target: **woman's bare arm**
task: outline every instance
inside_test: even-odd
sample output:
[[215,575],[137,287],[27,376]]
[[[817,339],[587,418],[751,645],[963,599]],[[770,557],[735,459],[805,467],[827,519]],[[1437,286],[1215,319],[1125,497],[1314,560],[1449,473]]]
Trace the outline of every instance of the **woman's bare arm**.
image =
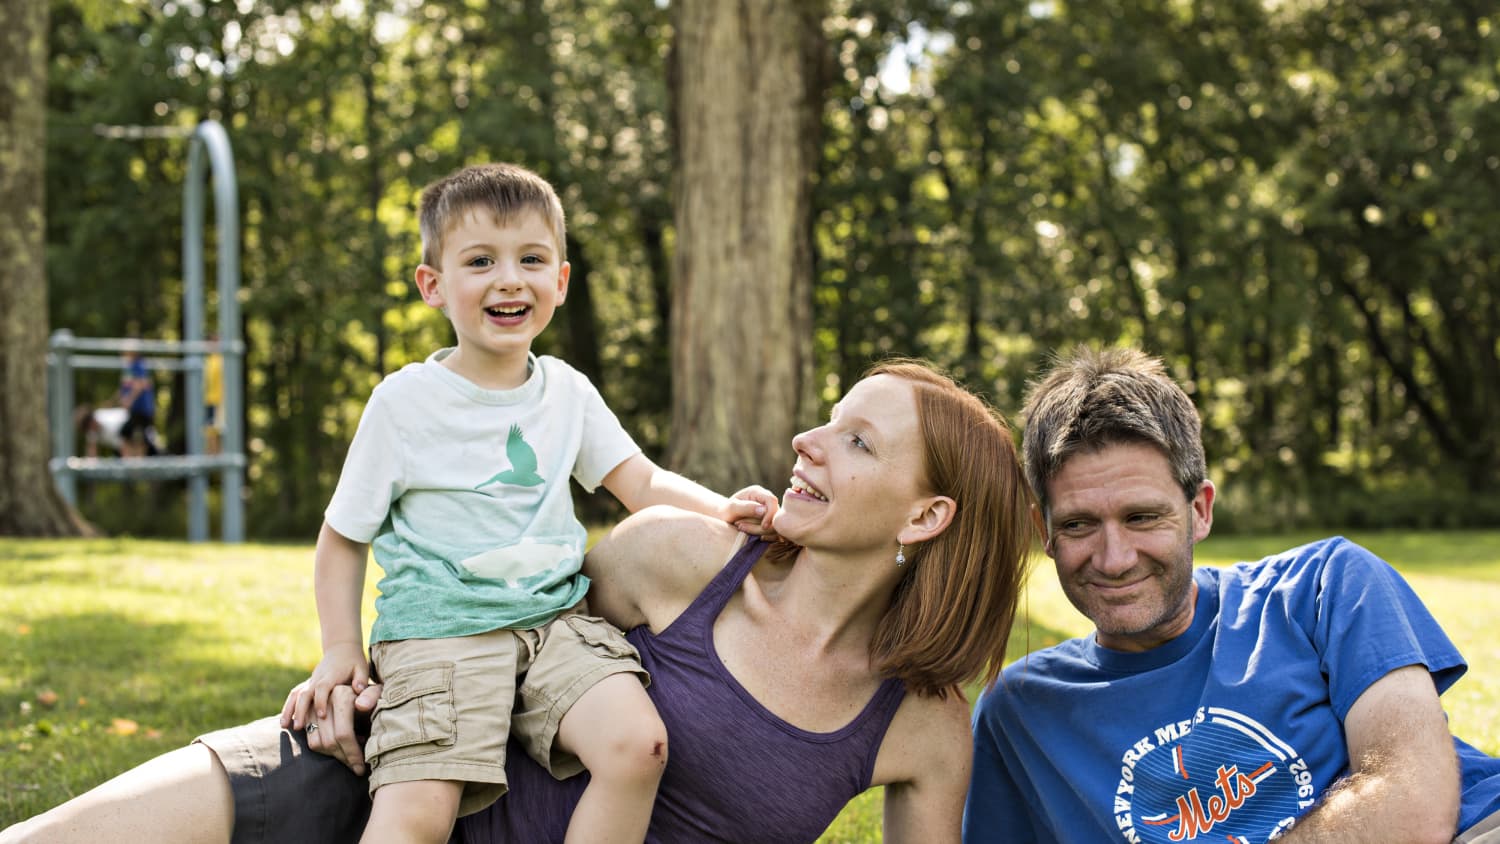
[[896,844],[911,842],[956,844],[960,841],[963,810],[972,766],[972,739],[970,734],[968,701],[953,693],[946,700],[909,694],[897,712],[879,750],[872,784],[885,785],[884,812],[884,841]]

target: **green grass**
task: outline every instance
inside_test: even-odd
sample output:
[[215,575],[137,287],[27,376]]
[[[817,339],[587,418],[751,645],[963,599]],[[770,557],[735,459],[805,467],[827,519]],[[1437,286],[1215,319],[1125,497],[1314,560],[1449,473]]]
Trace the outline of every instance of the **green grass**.
[[[277,711],[287,688],[306,676],[319,657],[317,624],[311,591],[312,554],[310,546],[206,545],[129,540],[45,541],[0,539],[0,828],[48,808],[149,757],[179,746],[200,732],[245,721]],[[1404,572],[1475,668],[1444,699],[1455,731],[1487,751],[1500,753],[1500,641],[1488,623],[1500,601],[1500,532],[1416,533],[1353,534]],[[1088,631],[1087,624],[1067,603],[1044,560],[1035,571],[1010,650],[1012,657]],[[1199,562],[1224,563],[1281,550],[1313,535],[1215,538],[1199,547]],[[881,805],[878,791],[853,802],[824,837],[825,842],[878,842]]]

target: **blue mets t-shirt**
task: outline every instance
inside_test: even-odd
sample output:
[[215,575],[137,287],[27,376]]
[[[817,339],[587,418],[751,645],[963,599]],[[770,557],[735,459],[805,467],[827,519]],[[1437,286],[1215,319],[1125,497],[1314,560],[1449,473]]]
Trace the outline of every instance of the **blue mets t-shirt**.
[[[974,774],[964,821],[965,844],[985,842],[1262,842],[1289,827],[1335,781],[1350,772],[1341,722],[1366,687],[1396,668],[1420,663],[1430,671],[1441,694],[1467,669],[1461,656],[1401,576],[1367,549],[1335,537],[1253,563],[1194,570],[1198,592],[1192,626],[1185,634],[1147,653],[1125,653],[1098,646],[1092,634],[1028,655],[1010,666],[976,706]],[[1463,826],[1500,808],[1500,762],[1455,739],[1464,773]]]

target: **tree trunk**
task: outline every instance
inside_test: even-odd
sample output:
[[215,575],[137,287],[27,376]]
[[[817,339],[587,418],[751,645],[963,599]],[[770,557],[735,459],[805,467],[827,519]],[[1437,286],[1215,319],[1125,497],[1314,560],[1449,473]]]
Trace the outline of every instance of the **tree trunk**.
[[700,0],[672,5],[675,26],[671,72],[677,168],[674,190],[676,241],[673,268],[671,351],[674,394],[669,464],[685,474],[726,493],[752,482],[781,488],[792,464],[790,438],[813,417],[810,212],[810,179],[817,150],[825,40],[822,34],[823,3],[800,0]]
[[39,536],[79,535],[86,528],[59,496],[47,466],[50,452],[46,383],[48,313],[45,278],[44,223],[45,105],[47,54],[48,3],[31,0],[0,0],[0,254],[6,257],[0,264],[0,349],[5,350],[0,366],[0,535]]

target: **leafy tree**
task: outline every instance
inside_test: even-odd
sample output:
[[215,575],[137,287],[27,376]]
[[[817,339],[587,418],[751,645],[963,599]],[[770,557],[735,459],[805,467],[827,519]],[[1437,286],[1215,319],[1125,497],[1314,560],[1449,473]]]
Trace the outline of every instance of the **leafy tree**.
[[[404,0],[201,3],[55,3],[50,26],[47,253],[50,323],[88,337],[179,332],[182,135],[204,116],[228,125],[242,178],[252,532],[307,536],[317,524],[367,393],[382,374],[450,342],[446,322],[412,295],[416,192],[428,181],[472,160],[509,158],[536,168],[557,185],[568,211],[574,295],[537,346],[585,369],[649,452],[717,487],[780,480],[788,438],[877,356],[927,355],[1009,408],[1051,350],[1075,343],[1133,342],[1165,357],[1196,395],[1230,521],[1492,523],[1500,517],[1497,363],[1495,259],[1496,17],[1456,0],[1407,9],[1374,0],[1319,5],[1238,0],[1042,0],[1021,4],[927,0],[671,3],[648,0]],[[146,531],[177,531],[173,490],[157,484]],[[143,496],[98,487],[90,515],[128,508]],[[179,384],[164,385],[167,433],[180,440]],[[114,386],[80,378],[82,396]]]

